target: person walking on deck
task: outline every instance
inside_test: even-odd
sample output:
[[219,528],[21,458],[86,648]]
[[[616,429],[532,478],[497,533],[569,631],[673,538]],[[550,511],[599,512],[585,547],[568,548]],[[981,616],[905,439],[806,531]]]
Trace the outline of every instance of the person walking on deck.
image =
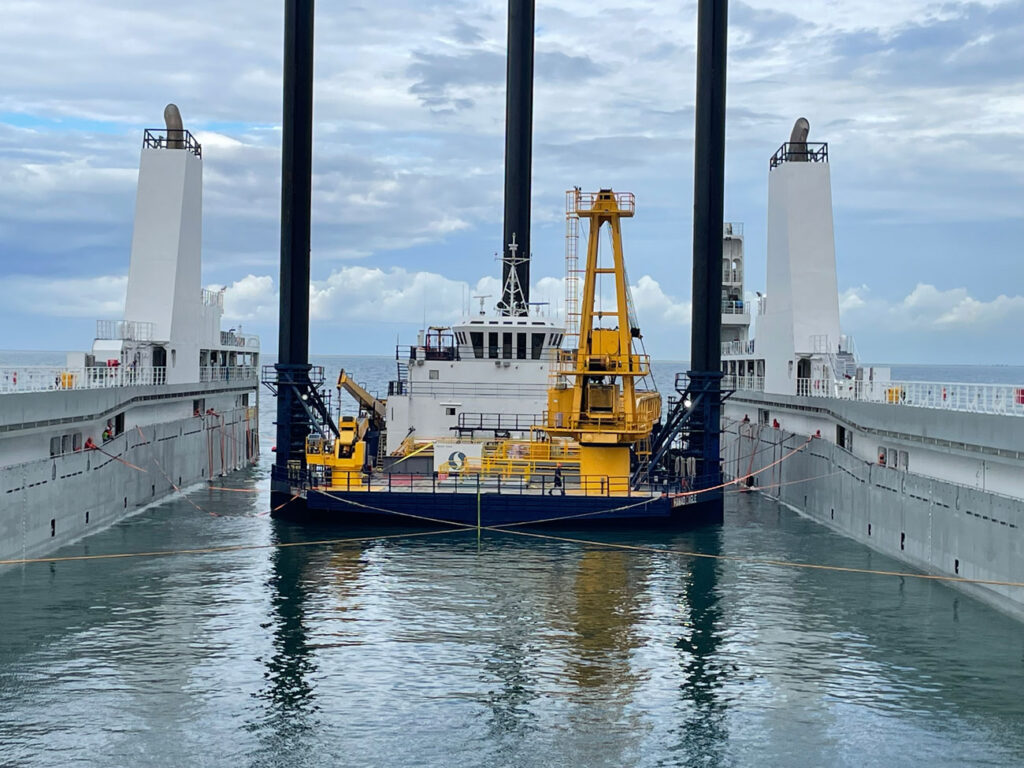
[[562,474],[561,465],[560,463],[556,465],[553,482],[553,487],[549,490],[548,494],[553,495],[557,489],[561,491],[561,495],[565,495]]

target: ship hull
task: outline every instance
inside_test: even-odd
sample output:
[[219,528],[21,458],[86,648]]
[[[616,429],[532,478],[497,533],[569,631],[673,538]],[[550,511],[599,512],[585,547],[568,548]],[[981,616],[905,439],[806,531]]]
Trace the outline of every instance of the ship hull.
[[539,525],[578,529],[603,526],[665,526],[684,528],[698,525],[720,523],[720,505],[696,503],[666,495],[646,497],[559,495],[500,493],[487,491],[462,493],[407,491],[311,490],[306,493],[302,504],[285,504],[274,516],[287,519],[345,524],[366,522],[426,526],[448,525],[473,527]]
[[[75,542],[185,488],[253,464],[259,452],[257,408],[252,407],[232,408],[225,405],[212,414],[157,421],[127,428],[124,432],[95,450],[86,449],[0,468],[0,561],[32,559],[45,557],[60,547]],[[233,401],[235,396],[208,389],[203,393],[210,404]],[[130,406],[126,414],[129,425],[135,416]],[[192,410],[190,399],[179,410]],[[71,425],[62,429],[82,429]]]
[[[731,418],[723,433],[723,468],[728,478],[751,478],[743,482],[840,533],[918,570],[952,579],[947,584],[1024,620],[1024,588],[957,580],[1024,583],[1024,502],[1009,484],[1024,477],[1024,463],[1013,449],[1016,420],[893,405],[854,403],[825,398],[806,398],[743,392],[728,404]],[[893,446],[908,466],[882,466],[877,459],[879,447]],[[759,407],[781,423],[780,429],[741,421],[748,412],[757,416]],[[853,451],[829,439],[836,435],[838,427],[845,431]],[[992,481],[1006,481],[1000,491],[992,491]]]

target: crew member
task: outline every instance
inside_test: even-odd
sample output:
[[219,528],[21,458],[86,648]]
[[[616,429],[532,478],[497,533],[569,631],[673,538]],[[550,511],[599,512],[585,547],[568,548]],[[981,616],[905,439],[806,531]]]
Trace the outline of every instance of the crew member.
[[553,495],[556,489],[560,490],[561,495],[565,495],[562,476],[561,463],[558,463],[555,469],[552,489],[549,490],[549,495]]

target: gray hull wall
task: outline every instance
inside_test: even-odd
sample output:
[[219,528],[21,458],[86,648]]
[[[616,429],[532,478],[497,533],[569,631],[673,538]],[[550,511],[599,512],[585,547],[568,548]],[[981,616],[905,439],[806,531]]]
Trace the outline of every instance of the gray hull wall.
[[[750,424],[731,424],[723,434],[723,467],[728,479],[763,470],[754,478],[755,486],[807,516],[882,553],[927,572],[946,576],[1019,583],[1024,581],[1024,501],[994,493],[867,462],[828,440],[815,438],[799,452],[777,464],[784,455],[806,442],[808,436]],[[950,584],[1024,621],[1024,588],[954,582]]]
[[67,544],[110,525],[142,507],[175,493],[175,487],[184,488],[253,463],[258,454],[257,408],[235,408],[216,416],[189,417],[127,430],[100,448],[110,456],[95,450],[86,450],[0,469],[0,560],[42,557]]

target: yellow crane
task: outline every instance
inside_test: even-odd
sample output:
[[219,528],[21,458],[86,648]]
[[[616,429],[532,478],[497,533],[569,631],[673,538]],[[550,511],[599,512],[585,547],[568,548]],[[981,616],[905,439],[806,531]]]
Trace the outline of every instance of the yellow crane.
[[[636,208],[633,194],[604,189],[596,193],[583,193],[578,189],[567,192],[567,215],[589,220],[589,233],[580,307],[578,350],[561,350],[553,369],[553,384],[549,390],[546,429],[549,435],[569,437],[580,444],[580,484],[586,492],[629,493],[630,447],[649,439],[653,426],[661,416],[661,399],[657,391],[643,389],[640,381],[650,375],[650,357],[634,348],[642,336],[632,312],[622,246],[621,219],[633,217]],[[611,232],[612,266],[599,265],[599,237],[606,224]],[[614,284],[613,309],[600,306],[602,276],[609,276]]]

